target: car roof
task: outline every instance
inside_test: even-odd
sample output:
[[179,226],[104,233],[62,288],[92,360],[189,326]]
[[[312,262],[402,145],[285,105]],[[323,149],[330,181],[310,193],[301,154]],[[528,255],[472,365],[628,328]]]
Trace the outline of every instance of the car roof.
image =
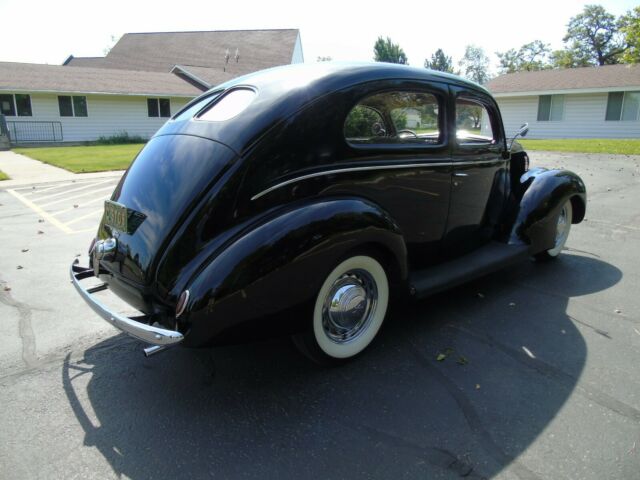
[[287,118],[312,101],[325,95],[365,82],[391,80],[410,80],[440,82],[472,89],[480,93],[491,96],[489,92],[481,86],[457,76],[432,70],[382,62],[321,62],[313,64],[297,64],[271,68],[236,78],[215,87],[193,101],[181,111],[184,112],[213,94],[227,91],[236,87],[247,86],[259,91],[255,101],[236,117],[224,122],[212,122],[200,121],[195,118],[183,119],[180,112],[173,118],[184,121],[169,122],[159,131],[157,135],[176,133],[194,134],[219,141],[227,145],[240,154],[248,148],[272,126]]
[[213,88],[212,90],[226,89],[241,84],[254,86],[258,88],[279,86],[284,94],[295,79],[301,83],[318,88],[324,84],[328,89],[335,83],[330,80],[340,78],[341,87],[366,81],[390,79],[411,79],[427,81],[438,81],[460,86],[479,90],[490,95],[490,92],[480,85],[455,75],[430,69],[413,67],[405,65],[382,62],[320,62],[309,64],[295,64],[271,68],[239,77]]

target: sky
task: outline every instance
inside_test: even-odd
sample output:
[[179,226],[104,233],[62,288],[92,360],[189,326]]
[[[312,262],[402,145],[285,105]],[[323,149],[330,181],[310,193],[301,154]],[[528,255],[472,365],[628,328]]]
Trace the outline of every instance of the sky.
[[[130,32],[290,28],[300,28],[305,62],[315,62],[318,56],[329,56],[336,60],[372,60],[374,43],[378,36],[389,37],[403,48],[411,65],[420,66],[437,48],[441,48],[457,62],[463,56],[465,45],[474,44],[483,47],[492,60],[492,72],[497,70],[496,51],[503,51],[539,39],[561,49],[567,22],[590,2],[554,0],[502,1],[495,0],[405,1],[349,1],[319,0],[311,2],[287,0],[202,1],[190,0],[157,1],[115,0],[102,1],[88,0],[0,0],[0,57],[0,61],[60,64],[71,54],[75,56],[102,56],[105,49],[113,44],[112,38]],[[609,0],[597,2],[617,16],[640,4],[640,0]]]

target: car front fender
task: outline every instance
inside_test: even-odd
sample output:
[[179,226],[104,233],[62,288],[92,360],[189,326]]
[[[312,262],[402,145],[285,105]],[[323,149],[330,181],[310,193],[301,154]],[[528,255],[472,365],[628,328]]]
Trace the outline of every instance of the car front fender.
[[564,203],[571,199],[574,213],[572,223],[579,223],[584,217],[586,209],[586,188],[584,183],[578,175],[570,171],[564,170],[549,170],[541,168],[537,168],[526,172],[520,177],[520,189],[521,195],[515,213],[513,223],[510,230],[509,243],[514,244],[531,244],[533,254],[554,247],[557,217]]
[[208,344],[224,331],[250,321],[257,321],[288,310],[314,299],[325,277],[341,258],[350,252],[362,249],[377,251],[402,280],[407,278],[407,253],[403,236],[393,219],[377,205],[359,198],[335,198],[309,203],[304,203],[268,219],[237,238],[218,254],[192,279],[188,288],[190,296],[186,317],[186,326],[189,331],[184,343],[194,346]]

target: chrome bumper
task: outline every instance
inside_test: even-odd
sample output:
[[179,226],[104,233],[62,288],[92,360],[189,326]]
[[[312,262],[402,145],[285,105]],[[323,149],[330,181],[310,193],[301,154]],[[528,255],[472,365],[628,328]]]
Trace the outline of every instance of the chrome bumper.
[[[85,289],[80,284],[81,280],[95,276],[93,269],[80,267],[78,264],[78,259],[75,259],[70,268],[70,275],[72,282],[80,295],[85,301],[98,315],[118,329],[144,342],[155,345],[162,346],[169,346],[181,342],[184,338],[180,332],[151,326],[131,318],[126,317],[110,311],[99,301],[91,296],[94,293],[106,289],[106,285],[102,285]],[[144,316],[139,318],[143,320]]]

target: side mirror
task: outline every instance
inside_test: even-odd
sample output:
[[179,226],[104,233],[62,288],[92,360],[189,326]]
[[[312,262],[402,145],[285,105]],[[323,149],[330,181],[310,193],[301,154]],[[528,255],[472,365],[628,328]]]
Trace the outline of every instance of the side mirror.
[[511,140],[511,142],[508,147],[508,151],[510,152],[512,147],[515,140],[518,136],[525,137],[529,131],[529,127],[528,123],[526,123],[522,125],[521,126],[517,132]]
[[525,137],[528,133],[529,129],[528,123],[522,124],[516,135],[517,136]]

